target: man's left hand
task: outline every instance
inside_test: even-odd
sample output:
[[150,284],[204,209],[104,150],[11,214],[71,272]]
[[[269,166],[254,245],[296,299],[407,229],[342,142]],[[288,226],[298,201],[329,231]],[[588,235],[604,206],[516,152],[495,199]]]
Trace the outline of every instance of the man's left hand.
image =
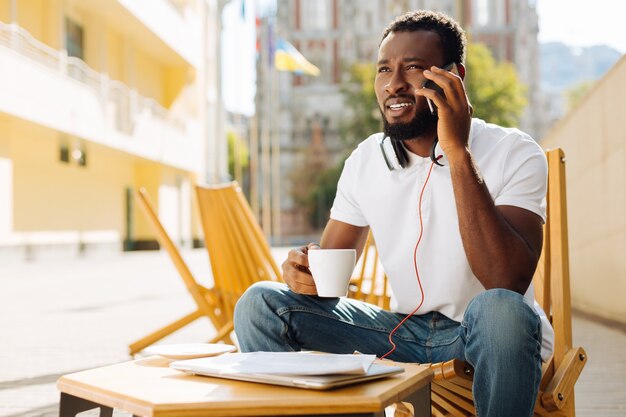
[[469,135],[473,110],[469,102],[461,77],[446,70],[434,66],[423,72],[424,77],[434,82],[443,89],[445,97],[430,88],[415,89],[415,94],[424,96],[432,100],[437,107],[438,117],[437,133],[440,145],[449,160],[461,152],[466,152],[468,147]]

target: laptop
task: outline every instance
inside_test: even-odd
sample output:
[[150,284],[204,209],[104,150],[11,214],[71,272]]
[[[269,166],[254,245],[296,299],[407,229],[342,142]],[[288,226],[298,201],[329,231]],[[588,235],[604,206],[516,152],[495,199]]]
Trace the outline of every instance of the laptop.
[[206,358],[193,359],[173,362],[168,365],[172,368],[190,374],[236,380],[316,390],[327,390],[357,383],[379,379],[404,372],[404,367],[372,363],[364,374],[336,374],[314,375],[287,375],[264,373],[252,373],[232,371],[226,372],[217,368]]

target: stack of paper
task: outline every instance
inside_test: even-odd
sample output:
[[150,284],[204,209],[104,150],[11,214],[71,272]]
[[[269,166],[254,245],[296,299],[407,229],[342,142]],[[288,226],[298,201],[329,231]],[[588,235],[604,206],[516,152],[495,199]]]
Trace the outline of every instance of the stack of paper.
[[251,353],[235,353],[194,360],[198,365],[200,361],[203,368],[219,374],[227,374],[231,373],[244,374],[302,375],[352,374],[357,375],[366,374],[371,365],[375,359],[375,355],[327,354],[300,352],[253,352]]
[[253,353],[232,353],[219,356],[177,361],[170,363],[170,367],[190,374],[252,382],[318,390],[330,389],[361,382],[382,378],[403,372],[405,368],[384,364],[374,363],[375,355],[332,354],[324,353],[294,352],[257,352]]

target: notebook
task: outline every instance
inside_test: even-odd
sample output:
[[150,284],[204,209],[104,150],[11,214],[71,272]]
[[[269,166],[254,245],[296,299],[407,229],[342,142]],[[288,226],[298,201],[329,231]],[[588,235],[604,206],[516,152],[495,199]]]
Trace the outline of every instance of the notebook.
[[[326,390],[362,382],[383,378],[404,372],[403,367],[373,363],[369,364],[359,371],[350,370],[340,371],[343,373],[327,373],[332,371],[331,367],[323,375],[309,374],[311,370],[301,365],[287,372],[281,370],[281,366],[288,362],[281,361],[284,358],[273,358],[271,353],[259,353],[258,359],[263,362],[256,362],[257,356],[254,357],[255,361],[241,362],[240,358],[250,359],[245,356],[246,354],[226,354],[218,358],[202,358],[171,362],[169,366],[174,369],[190,374],[237,380],[316,390]],[[342,366],[341,359],[332,356],[333,365]],[[301,364],[309,362],[305,360],[299,363]],[[291,353],[296,357],[297,353]],[[346,357],[346,361],[352,358]],[[302,372],[306,374],[297,373]]]

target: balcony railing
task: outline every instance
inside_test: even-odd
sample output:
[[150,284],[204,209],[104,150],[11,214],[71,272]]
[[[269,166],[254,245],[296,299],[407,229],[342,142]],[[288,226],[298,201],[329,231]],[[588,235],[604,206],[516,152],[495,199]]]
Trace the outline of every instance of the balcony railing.
[[46,45],[33,37],[29,32],[15,24],[7,24],[0,21],[0,44],[36,62],[61,75],[75,80],[92,89],[105,108],[113,107],[115,128],[119,131],[128,134],[132,134],[137,119],[147,111],[153,116],[169,124],[182,132],[186,130],[185,121],[162,106],[153,99],[142,96],[122,82],[110,79],[107,74],[97,72],[79,58],[68,56],[66,51],[59,51]]

